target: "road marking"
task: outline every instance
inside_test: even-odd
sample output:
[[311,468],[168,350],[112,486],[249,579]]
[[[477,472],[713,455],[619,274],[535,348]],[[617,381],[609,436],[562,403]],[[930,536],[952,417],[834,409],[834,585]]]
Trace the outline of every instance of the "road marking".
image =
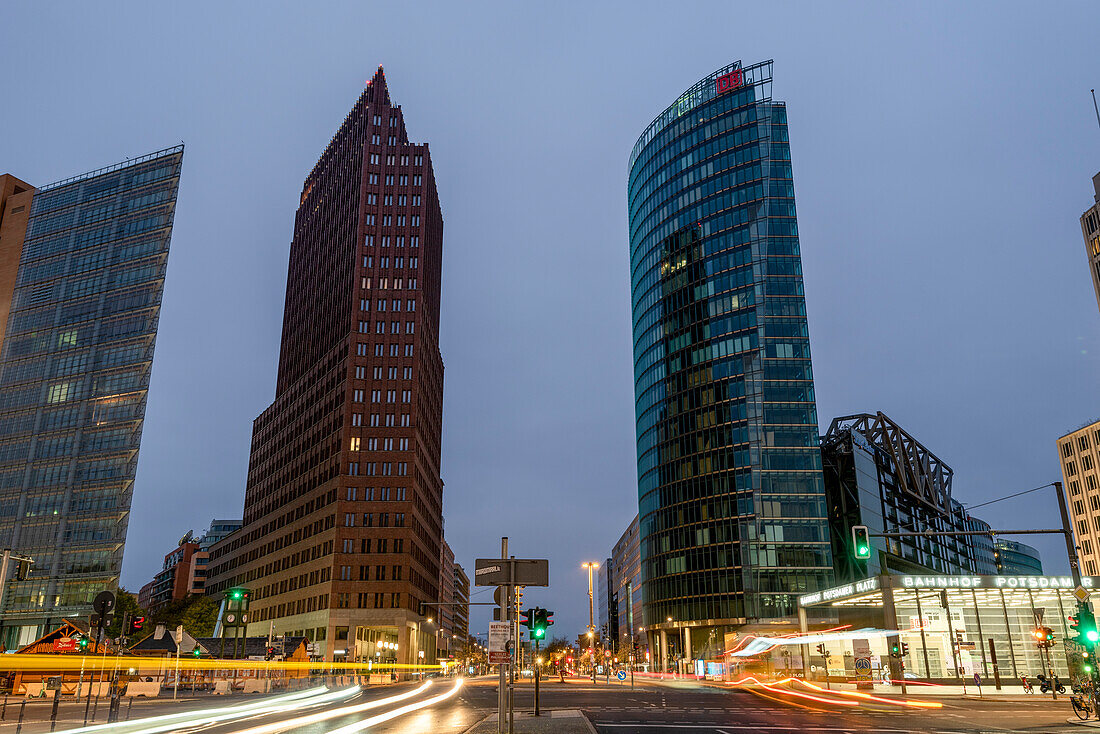
[[[810,727],[798,724],[786,725],[739,725],[717,724],[691,724],[648,722],[639,721],[626,723],[592,722],[598,727],[632,727],[686,729],[713,729],[721,727],[727,730],[747,730],[751,731],[764,730],[789,731],[851,732],[852,728],[844,727]],[[896,729],[871,728],[867,729],[859,729],[859,732],[878,732],[890,734],[911,734],[912,729]]]

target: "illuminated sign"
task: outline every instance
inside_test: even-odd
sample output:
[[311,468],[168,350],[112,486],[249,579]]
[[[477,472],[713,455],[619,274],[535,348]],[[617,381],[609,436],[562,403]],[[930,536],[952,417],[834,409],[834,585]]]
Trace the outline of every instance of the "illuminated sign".
[[[932,589],[936,590],[965,589],[1044,590],[1048,589],[1072,591],[1076,586],[1071,576],[1009,575],[900,575],[887,577],[887,584],[893,588],[904,589]],[[803,607],[845,599],[878,590],[882,576],[872,578],[811,593],[798,597],[799,605]],[[1082,577],[1081,584],[1086,589],[1100,588],[1100,577]]]
[[738,68],[725,75],[718,77],[716,81],[716,94],[722,94],[744,86],[744,77],[742,69]]

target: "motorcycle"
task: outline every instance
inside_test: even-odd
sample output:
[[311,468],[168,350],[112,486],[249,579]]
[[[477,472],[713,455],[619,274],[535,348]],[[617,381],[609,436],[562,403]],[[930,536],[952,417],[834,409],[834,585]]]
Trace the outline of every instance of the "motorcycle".
[[1063,694],[1067,691],[1065,687],[1056,677],[1052,683],[1045,675],[1040,674],[1036,676],[1036,680],[1040,683],[1040,693],[1047,693],[1054,689],[1059,693]]

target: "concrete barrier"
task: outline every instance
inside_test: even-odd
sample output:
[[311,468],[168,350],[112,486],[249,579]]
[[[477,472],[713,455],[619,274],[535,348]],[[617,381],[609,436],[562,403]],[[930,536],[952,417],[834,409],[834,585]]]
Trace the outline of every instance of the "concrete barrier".
[[214,684],[213,695],[228,695],[232,694],[232,690],[231,681],[222,679],[224,680],[217,680]]
[[270,692],[270,681],[262,679],[246,679],[243,684],[243,693],[247,694],[252,693],[266,693]]
[[123,695],[127,697],[137,697],[141,696],[148,697],[158,697],[161,691],[161,683],[158,681],[136,681],[128,683]]

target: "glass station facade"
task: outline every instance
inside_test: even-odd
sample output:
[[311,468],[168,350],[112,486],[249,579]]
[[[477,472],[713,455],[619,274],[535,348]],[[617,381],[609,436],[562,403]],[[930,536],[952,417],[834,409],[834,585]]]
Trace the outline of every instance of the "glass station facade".
[[179,146],[38,189],[33,196],[0,363],[0,544],[34,560],[28,578],[9,581],[4,597],[2,642],[9,649],[33,640],[50,623],[86,617],[97,592],[117,588],[127,528],[162,297],[183,149]]
[[[832,617],[855,628],[898,630],[899,641],[908,645],[908,654],[904,658],[905,672],[918,678],[945,683],[973,682],[974,673],[980,675],[985,685],[993,685],[995,663],[1002,682],[1015,686],[1024,674],[1030,679],[1051,669],[1061,677],[1078,674],[1082,660],[1080,647],[1067,641],[1072,633],[1068,617],[1075,615],[1074,583],[1069,576],[1007,575],[882,575],[802,596],[798,602],[804,611],[827,609]],[[841,644],[830,644],[829,675],[854,677],[853,640]],[[868,638],[875,680],[888,676],[888,637]],[[1038,626],[1050,627],[1055,636],[1050,649],[1041,649],[1032,633]],[[809,649],[811,669],[822,670],[827,662]],[[1087,589],[1100,588],[1100,577],[1084,577],[1081,584]]]
[[794,619],[797,596],[833,583],[785,106],[771,98],[771,60],[749,66],[736,62],[697,82],[654,120],[638,140],[630,160],[628,192],[638,456],[641,572],[644,588],[644,624],[664,659],[718,656],[727,629],[759,620]]

